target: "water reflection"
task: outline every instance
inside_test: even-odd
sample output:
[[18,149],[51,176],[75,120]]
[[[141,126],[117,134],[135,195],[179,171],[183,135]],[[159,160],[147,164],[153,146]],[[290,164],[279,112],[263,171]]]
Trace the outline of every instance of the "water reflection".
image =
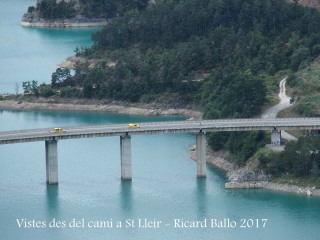
[[196,199],[198,211],[198,217],[201,218],[205,218],[207,213],[207,185],[206,178],[197,178],[197,184],[196,182],[197,187],[196,192]]
[[92,42],[88,40],[93,33],[97,32],[101,29],[99,28],[47,28],[41,28],[31,27],[27,28],[23,28],[23,29],[26,33],[30,35],[32,34],[36,35],[40,37],[40,39],[45,39],[51,41],[59,41],[57,42],[63,41],[68,43],[69,42],[80,45],[81,46],[86,45],[84,46],[89,46],[93,43]]
[[57,185],[51,185],[47,184],[46,187],[47,205],[47,209],[50,216],[52,216],[56,215],[56,214],[59,209],[59,186]]
[[132,208],[132,181],[121,181],[121,193],[120,191],[121,199],[121,208],[123,211],[123,212],[127,214],[127,213],[131,212]]

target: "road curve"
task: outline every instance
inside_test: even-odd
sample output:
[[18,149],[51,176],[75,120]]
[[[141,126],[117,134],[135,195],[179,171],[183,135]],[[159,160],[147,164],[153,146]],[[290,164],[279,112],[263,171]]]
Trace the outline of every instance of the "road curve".
[[[262,118],[265,119],[272,119],[276,118],[278,113],[283,110],[292,106],[294,104],[290,104],[290,96],[289,98],[286,94],[286,78],[285,78],[280,81],[279,86],[280,90],[278,96],[280,100],[280,102],[276,105],[268,109],[262,114]],[[292,141],[290,140],[297,141],[297,138],[287,132],[283,130],[281,132],[281,137],[287,140]]]

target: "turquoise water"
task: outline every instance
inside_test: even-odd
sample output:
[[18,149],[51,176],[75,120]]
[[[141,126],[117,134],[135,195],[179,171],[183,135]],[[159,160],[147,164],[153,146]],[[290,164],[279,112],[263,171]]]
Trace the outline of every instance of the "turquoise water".
[[[223,173],[208,167],[207,178],[197,180],[195,163],[189,159],[189,147],[195,143],[195,136],[188,134],[180,135],[158,135],[132,136],[133,182],[122,182],[120,178],[120,137],[112,137],[58,141],[59,172],[59,186],[48,186],[45,182],[45,143],[41,142],[7,145],[0,145],[0,239],[9,240],[39,239],[58,240],[154,239],[181,239],[185,240],[202,239],[232,240],[243,239],[281,239],[286,240],[319,239],[320,213],[320,199],[262,190],[224,190],[225,179]],[[27,7],[34,4],[35,0],[0,1],[0,92],[14,92],[15,83],[30,80],[49,82],[51,74],[56,69],[56,64],[72,54],[76,46],[87,46],[91,44],[90,33],[95,30],[76,30],[20,28],[20,19]],[[18,111],[0,110],[0,131],[65,126],[155,121],[181,120],[181,117],[146,117],[99,113],[52,111]],[[145,228],[144,219],[150,221],[149,228]],[[196,221],[200,221],[198,228],[192,226]],[[96,228],[90,227],[93,223],[97,224]],[[139,227],[139,219],[143,220]]]
[[[207,179],[196,179],[196,164],[189,159],[189,147],[195,143],[195,136],[188,134],[181,135],[149,135],[132,137],[133,182],[123,182],[120,178],[120,137],[112,137],[58,141],[59,172],[59,186],[48,186],[45,182],[45,144],[41,142],[7,145],[0,145],[0,225],[1,239],[11,240],[20,239],[46,239],[50,240],[79,239],[92,239],[96,240],[111,239],[246,239],[288,239],[292,240],[309,239],[318,239],[320,222],[320,199],[261,190],[224,190],[225,179],[222,173],[212,168],[208,168]],[[49,111],[16,111],[0,110],[0,130],[24,129],[74,125],[110,124],[115,123],[153,121],[182,120],[178,117],[145,117],[100,113]],[[181,228],[182,225],[174,225],[175,219],[187,221],[207,221],[203,228]],[[39,228],[32,228],[19,227],[17,219],[34,220],[46,225]],[[158,228],[147,228],[137,225],[139,219],[148,219],[162,222]],[[231,228],[224,224],[219,228],[215,225],[211,226],[211,221],[235,221],[237,227]],[[92,221],[105,221],[105,228],[90,228]],[[246,220],[247,228],[241,228],[242,219]],[[48,226],[51,221],[55,220],[55,225]],[[76,228],[74,220],[79,222]],[[130,227],[135,220],[135,227]],[[122,223],[121,229],[117,224]]]
[[12,0],[10,1],[0,0],[0,89],[0,93],[15,93],[15,84],[18,83],[20,87],[20,94],[22,91],[22,82],[35,80],[39,83],[51,83],[51,75],[56,69],[58,64],[65,60],[68,57],[74,55],[74,51],[76,47],[87,46],[91,45],[91,33],[98,29],[52,29],[24,28],[20,26],[22,14],[27,11],[28,7],[35,4],[37,0]]

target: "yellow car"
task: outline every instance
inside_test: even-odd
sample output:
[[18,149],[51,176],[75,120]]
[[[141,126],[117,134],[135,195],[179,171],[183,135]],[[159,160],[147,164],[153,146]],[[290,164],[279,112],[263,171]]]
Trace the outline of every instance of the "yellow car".
[[60,133],[65,132],[65,130],[61,128],[53,128],[53,132],[56,133]]
[[129,123],[128,126],[128,128],[139,128],[139,125],[134,123]]

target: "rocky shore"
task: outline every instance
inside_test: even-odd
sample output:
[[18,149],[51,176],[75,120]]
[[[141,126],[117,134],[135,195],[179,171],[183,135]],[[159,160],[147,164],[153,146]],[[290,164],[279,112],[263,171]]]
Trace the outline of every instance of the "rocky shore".
[[[228,160],[230,157],[229,153],[225,151],[221,151],[215,152],[208,148],[207,149],[207,164],[217,168],[225,172],[228,182],[224,184],[226,189],[250,189],[261,188],[268,189],[274,191],[286,192],[291,193],[303,195],[314,196],[320,196],[320,189],[316,189],[314,186],[306,187],[295,186],[297,185],[276,183],[272,182],[271,176],[269,176],[260,171],[261,172],[256,172],[251,169],[248,165],[240,168],[236,166],[232,162]],[[191,153],[191,158],[195,161],[196,152],[195,145],[190,149]]]
[[33,12],[34,13],[27,13],[22,17],[21,26],[26,27],[32,27],[53,28],[66,28],[87,27],[101,27],[107,25],[109,22],[109,20],[102,18],[86,18],[82,16],[77,16],[73,18],[69,19],[60,19],[50,20],[41,18],[37,13]]
[[4,100],[0,101],[0,109],[10,109],[33,110],[56,110],[79,111],[98,111],[111,112],[123,114],[140,115],[154,116],[159,115],[180,115],[185,116],[189,118],[196,119],[202,119],[202,112],[190,109],[176,107],[164,104],[141,104],[143,103],[135,104],[131,104],[112,101],[110,102],[106,102],[93,100],[81,99],[68,99],[58,98],[46,99],[44,98],[34,99],[33,98],[28,100]]
[[75,28],[96,27],[100,27],[104,26],[108,24],[108,22],[104,20],[99,21],[95,21],[79,22],[68,20],[58,20],[54,21],[42,20],[43,21],[34,22],[36,21],[30,22],[21,21],[21,26],[26,27],[32,27],[51,28]]
[[[202,119],[202,112],[190,109],[176,107],[157,103],[145,104],[140,103],[135,105],[118,102],[103,102],[95,100],[79,99],[64,99],[60,98],[44,99],[40,98],[35,100],[34,98],[21,100],[10,99],[14,96],[9,96],[7,100],[0,101],[0,109],[42,110],[56,110],[79,111],[103,111],[124,114],[149,115],[182,115],[192,119]],[[239,168],[235,164],[228,160],[231,157],[227,151],[221,151],[215,152],[208,148],[207,149],[207,163],[224,171],[229,181],[225,185],[225,189],[234,189],[263,188],[272,190],[312,196],[320,196],[320,190],[312,186],[308,187],[302,187],[287,184],[273,183],[270,176],[265,175],[263,172],[255,172],[250,165]],[[191,147],[191,157],[194,161],[196,155],[195,151],[195,147]]]

